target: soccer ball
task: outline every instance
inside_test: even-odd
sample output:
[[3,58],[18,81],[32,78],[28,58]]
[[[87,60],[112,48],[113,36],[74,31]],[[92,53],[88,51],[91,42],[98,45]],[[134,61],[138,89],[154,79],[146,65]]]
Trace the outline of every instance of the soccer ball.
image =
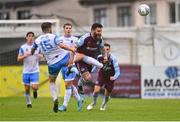
[[138,13],[142,16],[147,16],[149,14],[150,10],[149,6],[146,4],[141,4],[138,9]]

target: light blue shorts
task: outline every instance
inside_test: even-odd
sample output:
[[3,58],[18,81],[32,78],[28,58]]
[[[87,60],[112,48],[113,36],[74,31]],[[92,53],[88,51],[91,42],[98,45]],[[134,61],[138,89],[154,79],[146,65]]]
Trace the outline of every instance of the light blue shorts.
[[49,75],[53,76],[57,76],[63,66],[65,66],[68,62],[70,58],[70,54],[68,53],[65,57],[56,63],[48,66],[48,69]]
[[39,76],[39,72],[35,72],[37,73],[24,73],[23,76],[23,82],[25,85],[38,84]]

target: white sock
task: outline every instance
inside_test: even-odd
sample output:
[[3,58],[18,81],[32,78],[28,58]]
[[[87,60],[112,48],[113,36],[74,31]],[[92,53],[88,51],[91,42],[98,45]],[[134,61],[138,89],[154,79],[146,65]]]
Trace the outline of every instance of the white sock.
[[25,93],[26,102],[27,104],[31,104],[31,98],[29,93]]
[[53,100],[54,102],[57,98],[56,90],[56,86],[54,82],[50,82],[50,91],[53,98]]
[[67,87],[65,93],[63,105],[64,105],[66,108],[71,97],[72,91],[71,87]]
[[80,99],[81,99],[77,89],[73,84],[72,88],[73,90],[73,94],[78,101],[80,101]]
[[98,61],[97,60],[93,58],[88,56],[84,56],[83,61],[88,64],[95,66],[98,68],[102,68],[103,66],[103,64]]

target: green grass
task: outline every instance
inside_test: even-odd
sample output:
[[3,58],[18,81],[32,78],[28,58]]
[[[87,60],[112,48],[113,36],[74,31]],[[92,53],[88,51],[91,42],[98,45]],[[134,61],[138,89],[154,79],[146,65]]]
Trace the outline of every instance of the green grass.
[[[8,121],[17,120],[15,121],[26,120],[31,120],[42,121],[40,120],[53,121],[55,120],[60,121],[67,121],[65,120],[71,121],[75,120],[88,121],[123,121],[127,120],[131,121],[132,120],[137,121],[142,120],[144,121],[149,120],[153,121],[158,120],[165,120],[169,121],[172,120],[177,121],[175,120],[180,120],[180,101],[178,100],[166,100],[168,99],[163,100],[159,99],[160,100],[153,100],[131,99],[110,99],[110,100],[107,106],[106,111],[100,111],[99,108],[101,104],[102,100],[103,99],[99,99],[97,106],[92,110],[91,111],[87,111],[86,109],[87,105],[91,102],[91,99],[86,99],[86,103],[83,105],[83,109],[81,112],[77,112],[77,105],[75,99],[71,99],[71,100],[68,107],[68,111],[67,112],[63,112],[53,113],[52,108],[53,104],[51,98],[38,98],[37,100],[33,100],[33,108],[29,109],[27,109],[25,103],[25,99],[22,97],[18,97],[16,98],[0,98],[0,121],[4,120]],[[62,98],[60,98],[61,103],[62,102]]]

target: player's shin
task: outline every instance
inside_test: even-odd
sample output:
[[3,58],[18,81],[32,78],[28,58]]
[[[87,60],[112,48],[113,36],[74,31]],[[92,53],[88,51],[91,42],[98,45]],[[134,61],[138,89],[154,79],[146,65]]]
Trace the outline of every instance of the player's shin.
[[50,89],[51,95],[53,99],[53,101],[57,100],[56,87],[56,86],[54,82],[50,82]]
[[96,105],[98,96],[98,93],[97,92],[93,92],[93,105]]
[[104,108],[109,100],[109,96],[104,96],[103,102],[101,106],[101,108]]
[[83,84],[84,81],[82,77],[80,77],[80,79],[78,81],[78,87],[81,98],[83,99],[84,95]]
[[67,86],[66,89],[64,99],[63,106],[67,107],[69,101],[72,93],[72,86]]
[[103,64],[98,61],[97,60],[93,58],[88,56],[84,56],[83,61],[88,64],[95,66],[98,68],[102,68],[103,66]]
[[29,91],[27,94],[27,92],[25,93],[26,103],[27,105],[31,105],[31,99]]
[[73,84],[72,88],[73,94],[78,101],[82,100],[81,99],[77,89]]

